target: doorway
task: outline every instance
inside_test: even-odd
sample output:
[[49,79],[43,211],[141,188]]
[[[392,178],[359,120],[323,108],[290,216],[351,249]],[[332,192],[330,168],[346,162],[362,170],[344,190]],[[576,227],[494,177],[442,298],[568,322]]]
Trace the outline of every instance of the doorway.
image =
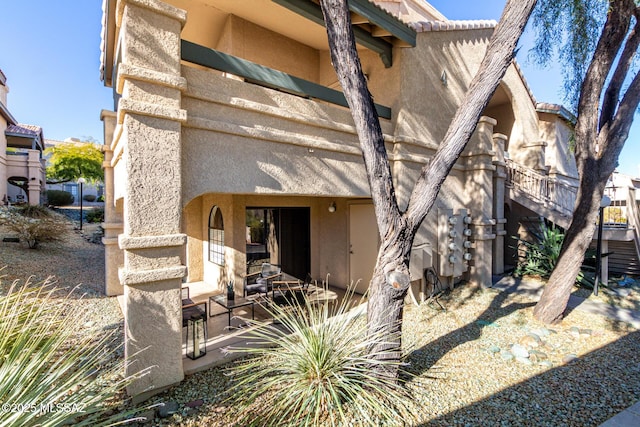
[[311,267],[310,252],[310,207],[283,207],[279,208],[247,207],[246,212],[246,219],[247,239],[246,252],[248,267],[261,265],[264,261],[280,265],[283,271],[301,279],[305,278]]

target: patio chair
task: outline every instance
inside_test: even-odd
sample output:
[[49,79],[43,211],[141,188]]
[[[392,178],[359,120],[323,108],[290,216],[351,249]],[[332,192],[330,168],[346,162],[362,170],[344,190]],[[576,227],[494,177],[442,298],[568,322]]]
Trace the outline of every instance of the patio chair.
[[196,317],[200,317],[206,320],[207,307],[206,302],[195,303],[190,297],[188,287],[181,287],[182,309],[182,328],[187,327],[188,321],[192,316]]
[[266,297],[272,288],[272,282],[282,275],[281,266],[269,263],[263,263],[260,271],[256,273],[247,274],[244,279],[244,296],[255,294],[262,294]]
[[294,300],[300,304],[304,304],[304,298],[309,289],[309,285],[314,281],[310,273],[307,273],[304,281],[298,280],[280,280],[272,282],[272,299],[277,303],[284,303],[291,304]]

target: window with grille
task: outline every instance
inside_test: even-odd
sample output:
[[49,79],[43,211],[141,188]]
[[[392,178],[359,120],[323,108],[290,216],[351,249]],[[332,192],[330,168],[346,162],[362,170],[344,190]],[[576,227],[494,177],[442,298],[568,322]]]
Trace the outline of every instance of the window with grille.
[[210,212],[209,221],[209,261],[224,267],[224,256],[225,252],[224,237],[224,230],[222,213],[218,207],[214,206]]

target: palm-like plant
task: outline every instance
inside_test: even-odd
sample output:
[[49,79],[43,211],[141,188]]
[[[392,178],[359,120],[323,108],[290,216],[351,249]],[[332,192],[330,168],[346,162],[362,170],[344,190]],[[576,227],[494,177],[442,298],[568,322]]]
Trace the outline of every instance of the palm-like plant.
[[247,344],[228,350],[245,353],[249,356],[231,367],[229,373],[234,381],[229,401],[241,411],[238,425],[268,426],[351,425],[403,424],[412,418],[409,408],[411,400],[406,389],[393,378],[373,374],[384,364],[398,364],[378,360],[369,352],[373,341],[381,339],[377,336],[368,336],[362,314],[364,306],[351,310],[353,291],[349,291],[340,304],[333,305],[306,297],[299,303],[293,298],[287,306],[270,305],[266,308],[280,324],[256,321]]
[[28,281],[20,287],[15,281],[5,294],[0,293],[0,404],[0,426],[57,426],[69,423],[78,426],[112,425],[130,414],[119,413],[105,417],[104,412],[117,408],[116,396],[122,400],[122,391],[128,380],[121,378],[122,362],[112,356],[117,349],[114,332],[101,333],[97,336],[92,334],[76,335],[78,324],[84,324],[83,309],[66,298],[52,298],[56,288],[48,282],[32,287]]

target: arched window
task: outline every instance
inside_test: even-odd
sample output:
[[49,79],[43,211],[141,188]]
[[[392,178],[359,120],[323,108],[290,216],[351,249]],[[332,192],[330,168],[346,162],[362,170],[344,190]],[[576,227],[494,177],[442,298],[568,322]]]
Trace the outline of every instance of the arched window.
[[209,218],[209,261],[224,267],[224,256],[225,252],[223,219],[221,211],[216,205],[211,210]]

